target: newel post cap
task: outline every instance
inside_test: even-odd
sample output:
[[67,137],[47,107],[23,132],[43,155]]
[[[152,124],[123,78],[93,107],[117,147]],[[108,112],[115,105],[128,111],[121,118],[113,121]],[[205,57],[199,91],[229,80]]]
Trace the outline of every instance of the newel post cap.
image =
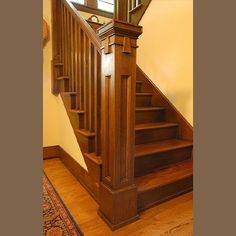
[[142,26],[134,25],[126,22],[115,20],[113,20],[102,26],[98,29],[98,37],[102,40],[113,35],[115,35],[132,38],[133,39],[138,39],[138,38],[142,33]]

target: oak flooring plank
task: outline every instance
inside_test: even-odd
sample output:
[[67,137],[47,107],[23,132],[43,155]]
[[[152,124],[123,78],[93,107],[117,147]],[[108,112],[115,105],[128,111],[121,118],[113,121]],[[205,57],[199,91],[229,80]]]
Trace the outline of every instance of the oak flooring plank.
[[98,205],[94,200],[73,176],[60,160],[59,158],[43,160],[44,170],[67,207],[74,219],[86,236],[143,236],[189,236],[193,235],[192,197],[192,192],[183,195],[152,208],[151,208],[140,214],[140,219],[137,221],[113,232],[109,228],[99,216],[97,215]]

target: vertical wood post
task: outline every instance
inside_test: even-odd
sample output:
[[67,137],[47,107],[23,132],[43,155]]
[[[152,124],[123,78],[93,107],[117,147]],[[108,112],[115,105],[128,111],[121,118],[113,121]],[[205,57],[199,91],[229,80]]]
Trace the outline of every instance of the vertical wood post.
[[123,22],[117,20],[113,20],[100,28],[98,35],[102,42],[102,86],[101,90],[102,94],[102,149],[101,154],[103,163],[102,170],[102,180],[100,186],[100,203],[99,214],[108,224],[113,230],[133,221],[138,218],[137,209],[137,189],[134,183],[134,162],[135,128],[135,105],[136,83],[136,58],[137,40],[142,31],[142,27]]
[[59,85],[57,80],[55,79],[61,74],[62,70],[62,65],[60,65],[61,61],[61,50],[62,46],[61,23],[62,14],[61,9],[61,1],[59,0],[52,0],[51,4],[52,8],[52,56],[51,67],[52,75],[51,84],[52,84],[51,88],[51,92],[56,95],[59,93]]

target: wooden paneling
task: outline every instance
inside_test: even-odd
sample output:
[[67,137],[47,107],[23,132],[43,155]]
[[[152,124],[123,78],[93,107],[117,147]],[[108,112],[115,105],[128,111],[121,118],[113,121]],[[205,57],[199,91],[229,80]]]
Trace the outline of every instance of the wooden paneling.
[[[136,72],[136,42],[138,37],[142,32],[142,28],[138,26],[134,26],[120,21],[113,20],[113,21],[99,28],[98,35],[102,43],[102,85],[101,89],[102,99],[101,105],[102,109],[101,117],[102,137],[102,145],[101,155],[103,164],[102,173],[102,180],[100,184],[100,199],[101,197],[99,212],[101,216],[113,230],[133,221],[138,219],[137,208],[137,190],[134,181],[134,160],[135,130],[134,132],[135,121],[134,114],[135,116]],[[125,5],[128,1],[116,1],[120,9],[116,14],[117,19],[126,20],[121,10],[125,10]]]
[[43,147],[43,159],[58,158],[60,155],[60,147],[58,145],[54,145],[54,146]]
[[[60,155],[62,160],[73,174],[85,187],[99,203],[99,214],[113,230],[138,219],[138,209],[144,209],[152,205],[163,201],[191,189],[191,172],[188,179],[181,175],[173,179],[172,183],[166,183],[164,179],[171,176],[173,168],[179,173],[188,169],[185,165],[178,167],[180,162],[192,161],[192,128],[167,99],[137,66],[136,61],[137,40],[142,31],[142,27],[128,23],[128,4],[128,0],[116,1],[115,19],[99,28],[98,37],[90,26],[79,14],[76,9],[68,0],[53,0],[53,52],[52,69],[53,94],[60,93],[88,170],[86,172],[70,155],[60,148]],[[140,178],[144,178],[147,183],[152,183],[155,185],[146,191],[141,191]],[[132,1],[132,13],[139,11],[142,1]],[[158,186],[156,180],[161,176],[162,187]]]
[[64,150],[61,147],[59,148],[60,152],[60,158],[61,160],[64,164],[70,171],[75,177],[91,195],[98,203],[99,201],[99,190],[100,170],[100,165],[89,159],[86,160],[87,168],[88,166],[88,171],[87,171],[83,168]]

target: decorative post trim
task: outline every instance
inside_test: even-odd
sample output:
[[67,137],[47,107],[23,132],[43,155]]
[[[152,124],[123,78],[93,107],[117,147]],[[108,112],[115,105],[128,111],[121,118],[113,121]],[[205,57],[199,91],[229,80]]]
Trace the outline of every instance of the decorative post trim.
[[135,135],[135,105],[136,83],[136,58],[137,40],[142,31],[142,27],[123,22],[117,20],[113,20],[100,28],[98,34],[102,43],[102,126],[102,150],[101,154],[103,163],[102,170],[102,180],[100,186],[100,204],[99,213],[113,230],[122,226],[138,218],[137,209],[137,188],[134,182],[134,157]]

